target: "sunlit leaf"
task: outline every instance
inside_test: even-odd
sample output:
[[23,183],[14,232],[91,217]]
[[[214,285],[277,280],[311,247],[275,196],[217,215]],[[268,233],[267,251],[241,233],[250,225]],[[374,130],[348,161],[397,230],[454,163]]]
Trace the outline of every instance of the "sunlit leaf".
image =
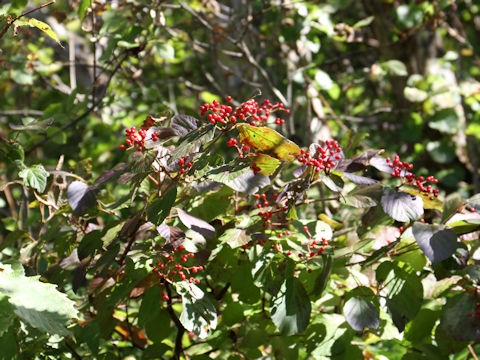
[[363,331],[366,327],[374,329],[378,328],[380,322],[379,315],[377,308],[369,301],[360,297],[351,297],[345,304],[343,310],[346,319],[348,323],[354,330],[359,331]]
[[257,151],[265,153],[284,161],[293,161],[296,156],[300,154],[300,148],[293,142],[289,140],[271,128],[265,127],[257,127],[242,123],[235,126],[241,135],[239,137],[241,142],[251,147]]
[[44,32],[51,38],[55,41],[63,48],[63,46],[55,33],[48,24],[33,18],[32,18],[28,20],[28,23],[32,26],[37,28]]
[[420,218],[423,214],[423,202],[420,197],[407,193],[385,188],[381,200],[382,208],[386,214],[387,214],[395,220],[402,222],[408,222]]
[[268,176],[273,174],[281,163],[278,159],[275,158],[265,154],[261,154],[259,155],[255,155],[249,156],[249,157],[255,165],[259,168],[260,168],[259,173]]
[[413,234],[417,243],[422,251],[433,264],[449,258],[453,254],[454,254],[458,246],[456,233],[451,229],[445,229],[445,226],[427,224],[416,222],[413,226]]

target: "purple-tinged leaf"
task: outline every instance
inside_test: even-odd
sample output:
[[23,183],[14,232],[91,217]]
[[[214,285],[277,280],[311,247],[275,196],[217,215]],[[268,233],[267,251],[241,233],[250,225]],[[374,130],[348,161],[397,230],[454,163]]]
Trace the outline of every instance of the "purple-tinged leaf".
[[369,160],[369,165],[370,165],[383,172],[390,173],[392,172],[392,168],[389,165],[389,163],[387,163],[385,158],[379,156],[375,156]]
[[304,164],[301,165],[294,169],[292,173],[294,177],[298,178],[307,170],[307,166]]
[[385,188],[382,198],[381,197],[382,208],[384,212],[395,220],[401,222],[409,222],[419,218],[424,214],[423,203],[421,197],[404,192],[393,190],[389,188]]
[[180,246],[184,242],[185,238],[185,233],[180,228],[163,224],[162,224],[157,227],[158,232],[166,241],[163,248],[166,251],[172,251]]
[[[146,135],[146,139],[144,147],[147,149],[149,149],[153,148],[160,143],[161,143],[171,138],[176,135],[175,130],[169,127],[161,127],[153,126],[147,130]],[[152,136],[156,131],[158,140],[153,142],[152,137]]]
[[203,220],[202,220],[191,215],[181,209],[177,208],[176,209],[180,219],[185,226],[190,229],[197,232],[206,237],[211,238],[215,237],[215,228],[211,225]]
[[352,158],[347,160],[347,159],[343,160],[337,167],[336,170],[338,171],[350,173],[359,171],[364,170],[367,165],[369,165],[370,161],[378,155],[378,154],[383,152],[383,150],[369,150],[365,152],[357,155]]
[[358,297],[351,297],[345,304],[343,310],[345,318],[348,323],[354,330],[358,331],[362,331],[366,328],[378,329],[379,324],[379,314],[377,308],[369,301],[365,299]]
[[94,185],[97,186],[103,185],[104,183],[108,182],[124,171],[129,165],[126,163],[121,163],[117,164],[114,169],[105,171],[95,180]]
[[126,239],[130,238],[135,235],[135,234],[139,228],[142,220],[143,211],[140,211],[128,218],[119,232],[118,235],[121,238]]
[[172,117],[171,122],[171,126],[175,134],[175,135],[182,136],[186,135],[191,132],[198,128],[199,121],[195,118],[191,116],[183,114],[179,114]]
[[90,186],[80,181],[73,181],[69,186],[67,192],[67,196],[68,202],[73,210],[77,215],[82,215],[90,208],[94,206],[96,202],[96,198],[97,188],[94,186]]
[[377,183],[378,181],[367,177],[361,176],[346,172],[344,172],[343,175],[344,175],[351,181],[356,184],[361,185],[372,185]]
[[420,248],[430,261],[434,264],[444,260],[454,254],[458,246],[457,240],[457,236],[454,230],[450,229],[445,229],[445,227],[441,225],[434,225],[415,222],[412,229],[414,237]]

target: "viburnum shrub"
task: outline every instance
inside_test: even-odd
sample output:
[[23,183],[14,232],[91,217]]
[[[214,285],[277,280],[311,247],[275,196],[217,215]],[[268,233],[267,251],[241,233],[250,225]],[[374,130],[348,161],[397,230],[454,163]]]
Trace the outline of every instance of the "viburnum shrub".
[[[150,303],[165,310],[177,330],[173,352],[177,358],[199,338],[210,339],[215,330],[245,336],[238,324],[245,320],[244,315],[262,316],[267,333],[286,337],[296,335],[323,341],[310,325],[322,319],[340,324],[345,321],[352,330],[380,334],[390,325],[412,337],[406,325],[423,314],[422,305],[425,301],[422,280],[418,277],[428,260],[440,272],[466,263],[465,247],[458,237],[478,229],[475,211],[478,200],[442,200],[438,179],[431,175],[416,175],[414,164],[400,160],[399,154],[385,157],[382,150],[358,151],[352,131],[337,139],[318,139],[304,149],[281,134],[283,116],[290,112],[282,103],[254,99],[238,102],[228,96],[225,103],[215,100],[200,106],[200,119],[185,114],[155,118],[149,114],[143,123],[126,131],[125,143],[119,146],[130,155],[130,162],[102,175],[93,188],[71,186],[71,205],[77,216],[86,214],[91,203],[91,194],[100,186],[118,176],[121,184],[130,183],[129,198],[144,202],[144,207],[126,221],[121,233],[129,236],[122,260],[128,265],[128,256],[140,256],[139,268],[142,273],[130,293],[145,297],[140,306],[140,313]],[[476,286],[474,280],[456,284],[465,290],[459,299],[465,319],[478,317],[477,310],[471,311],[471,288]],[[355,283],[347,283],[347,274],[355,274],[363,268],[372,268],[373,280],[358,278]],[[457,326],[449,312],[445,312],[440,331],[446,336]],[[131,277],[126,265],[116,270],[117,276]],[[460,305],[450,301],[446,309],[458,310]],[[189,345],[181,341],[185,330],[189,335]],[[343,269],[331,277],[332,266]],[[335,297],[335,303],[328,304],[328,297]]]

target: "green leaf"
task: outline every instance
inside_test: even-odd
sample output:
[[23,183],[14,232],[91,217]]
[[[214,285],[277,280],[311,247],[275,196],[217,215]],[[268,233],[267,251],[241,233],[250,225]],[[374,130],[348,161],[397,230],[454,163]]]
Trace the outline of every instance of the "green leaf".
[[244,319],[244,311],[242,305],[241,305],[237,302],[229,302],[224,310],[223,309],[222,316],[222,323],[224,323],[228,326],[231,326],[237,323],[241,323]]
[[78,8],[78,11],[77,11],[79,19],[82,20],[83,20],[84,17],[86,12],[90,6],[91,0],[81,0],[81,2]]
[[14,306],[9,303],[8,298],[7,296],[3,295],[0,294],[0,338],[5,333],[13,322],[15,318],[14,310],[15,310]]
[[22,146],[18,143],[15,143],[11,144],[7,142],[2,144],[3,145],[0,149],[1,152],[5,148],[6,155],[6,158],[12,162],[19,161],[23,163],[24,159],[24,150]]
[[449,109],[444,109],[437,111],[433,117],[429,120],[428,125],[431,128],[447,134],[454,134],[458,131],[459,127],[459,120],[456,111],[452,108],[447,108]]
[[378,311],[376,307],[369,301],[363,298],[359,297],[351,297],[345,304],[343,310],[346,319],[348,323],[354,330],[358,331],[362,331],[366,328],[378,329],[379,324],[380,320]]
[[270,180],[267,176],[260,174],[256,174],[245,164],[234,166],[228,164],[211,170],[206,174],[207,178],[224,184],[237,191],[249,194],[254,194],[261,188],[270,185]]
[[26,277],[22,268],[14,268],[10,265],[0,263],[0,293],[8,297],[8,301],[15,309],[14,311],[17,316],[34,327],[46,332],[54,334],[65,335],[69,334],[66,328],[69,321],[77,317],[77,311],[74,307],[74,302],[68,299],[66,295],[58,291],[53,284],[43,283],[39,281],[39,276]]
[[458,193],[454,193],[449,195],[448,195],[444,201],[443,205],[442,218],[442,223],[448,219],[458,211],[460,207],[464,204],[464,202],[460,195]]
[[165,195],[158,199],[153,200],[148,206],[147,215],[149,221],[156,225],[160,225],[170,213],[171,209],[175,202],[177,195],[177,191],[176,187],[171,188]]
[[303,332],[307,327],[309,323],[311,310],[311,306],[309,298],[303,286],[299,280],[293,277],[289,277],[282,285],[277,295],[272,300],[270,308],[270,312],[272,320],[282,335],[287,336]]
[[382,68],[387,71],[388,75],[399,76],[407,76],[408,74],[405,64],[398,60],[389,60],[380,64],[381,68]]
[[406,325],[405,332],[405,339],[409,341],[413,344],[420,344],[423,342],[428,342],[431,336],[432,330],[439,316],[438,312],[428,309],[421,309],[415,318],[411,322]]
[[209,124],[193,131],[182,137],[179,144],[171,154],[169,161],[168,160],[169,165],[173,163],[179,159],[179,158],[187,156],[198,151],[199,151],[200,147],[212,140],[215,132],[215,125]]
[[32,18],[28,20],[29,25],[39,29],[45,33],[51,38],[55,41],[63,48],[63,46],[55,33],[48,24],[33,18]]
[[359,28],[367,26],[371,24],[375,17],[374,16],[370,16],[368,17],[363,19],[357,22],[353,25],[353,28]]
[[[172,329],[170,325],[170,316],[166,310],[160,310],[160,311],[150,314],[146,320],[145,328],[147,336],[151,340],[155,343],[161,343],[164,339],[168,337]],[[156,306],[160,307],[161,305],[159,304]]]
[[423,287],[419,277],[410,268],[408,271],[395,265],[394,263],[393,272],[391,267],[386,274],[382,276],[387,276],[385,283],[388,290],[387,306],[395,325],[400,331],[404,330],[406,324],[416,316],[422,304],[423,298]]
[[242,229],[243,228],[238,228],[238,224],[236,227],[232,229],[228,229],[219,237],[219,241],[222,242],[226,242],[230,247],[235,248],[239,247],[249,242],[251,238],[247,235],[246,230]]
[[[461,293],[447,300],[447,304],[443,306],[440,324],[441,329],[450,337],[457,341],[476,341],[480,340],[480,327],[476,324],[475,314],[478,308],[476,305],[478,303],[478,299],[467,293]],[[472,317],[468,315],[472,313]]]
[[423,214],[423,200],[418,196],[412,195],[408,193],[385,188],[382,198],[381,197],[382,208],[385,213],[397,221],[404,222],[408,222],[420,218]]
[[47,183],[47,179],[50,174],[44,169],[43,165],[33,165],[33,166],[26,168],[19,172],[19,176],[23,179],[25,185],[34,189],[41,193],[44,191]]
[[215,329],[217,325],[217,318],[216,309],[208,298],[200,288],[193,284],[191,284],[185,281],[175,283],[176,290],[182,297],[183,309],[179,319],[186,330],[194,332],[199,337],[203,339],[207,337],[211,331]]
[[54,122],[53,117],[49,119],[38,121],[34,121],[27,123],[29,124],[21,125],[9,124],[9,127],[14,130],[20,131],[29,130],[27,131],[40,130],[45,130],[49,128],[53,123]]

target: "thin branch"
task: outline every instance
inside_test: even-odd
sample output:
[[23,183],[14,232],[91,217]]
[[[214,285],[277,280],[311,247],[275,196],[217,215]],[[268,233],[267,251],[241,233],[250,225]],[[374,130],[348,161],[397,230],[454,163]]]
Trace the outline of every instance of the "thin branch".
[[[79,116],[70,122],[64,125],[60,128],[62,131],[76,124],[85,118],[99,106],[103,100],[106,95],[107,90],[110,82],[115,74],[120,68],[123,62],[128,56],[128,52],[120,59],[118,63],[112,71],[110,75],[105,84],[105,89],[104,94],[97,99],[95,103],[83,113]],[[50,135],[46,135],[44,138],[33,145],[26,151],[26,155],[29,155],[33,150],[42,145],[49,140],[51,136],[56,134],[52,134]]]
[[44,7],[51,5],[55,3],[55,0],[53,0],[49,2],[39,6],[33,9],[23,13],[10,21],[7,21],[7,23],[4,27],[0,33],[0,39],[3,37],[10,27],[12,25],[18,20],[23,17],[27,15],[43,8]]

